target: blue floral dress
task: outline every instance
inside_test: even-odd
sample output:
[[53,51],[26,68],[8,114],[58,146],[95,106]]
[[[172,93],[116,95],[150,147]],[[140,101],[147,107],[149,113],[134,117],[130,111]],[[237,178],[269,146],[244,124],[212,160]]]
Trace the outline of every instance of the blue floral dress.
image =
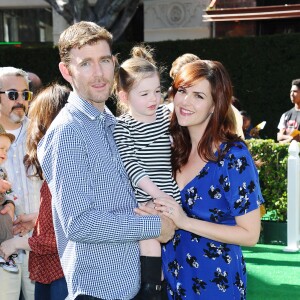
[[[246,267],[240,245],[228,244],[205,238],[183,230],[178,230],[172,240],[163,246],[162,254],[164,275],[168,284],[168,299],[185,299],[189,300],[198,299],[204,300],[239,299],[246,299]],[[189,217],[214,223],[235,226],[235,216],[240,216],[258,208],[264,201],[260,190],[258,173],[253,160],[246,146],[242,142],[237,142],[228,151],[224,158],[218,162],[208,162],[195,178],[186,185],[181,192],[182,206]],[[227,145],[222,144],[222,149]]]

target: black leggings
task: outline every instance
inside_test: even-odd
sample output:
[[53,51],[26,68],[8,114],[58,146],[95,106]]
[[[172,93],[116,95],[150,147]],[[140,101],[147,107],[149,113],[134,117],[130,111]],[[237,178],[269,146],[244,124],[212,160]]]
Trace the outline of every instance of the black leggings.
[[161,281],[162,266],[162,262],[161,257],[156,257],[140,256],[141,264],[141,287],[139,292],[133,300],[167,300],[167,293],[165,281]]

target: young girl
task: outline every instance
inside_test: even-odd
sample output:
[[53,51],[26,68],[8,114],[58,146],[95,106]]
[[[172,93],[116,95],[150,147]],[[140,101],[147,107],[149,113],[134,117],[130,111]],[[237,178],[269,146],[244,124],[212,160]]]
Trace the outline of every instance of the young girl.
[[[114,133],[115,139],[118,146],[121,157],[128,173],[139,205],[150,204],[152,199],[156,198],[167,197],[174,201],[180,201],[180,192],[172,176],[170,160],[171,150],[170,146],[169,125],[169,118],[170,112],[168,108],[161,104],[161,96],[160,73],[152,57],[152,50],[144,47],[134,47],[131,52],[132,58],[128,59],[120,66],[116,81],[116,91],[121,104],[126,105],[128,111],[119,118]],[[137,299],[145,299],[152,300],[161,299],[161,248],[159,242],[153,239],[140,242],[142,277],[141,289]]]

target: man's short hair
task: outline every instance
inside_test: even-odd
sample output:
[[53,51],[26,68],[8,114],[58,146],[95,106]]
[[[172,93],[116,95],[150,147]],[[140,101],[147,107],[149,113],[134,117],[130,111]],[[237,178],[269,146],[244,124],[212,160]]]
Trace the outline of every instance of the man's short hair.
[[10,67],[0,67],[0,90],[2,87],[2,78],[8,76],[12,76],[23,77],[28,85],[29,85],[29,82],[28,73],[21,69],[15,68],[16,67],[12,67],[8,66]]
[[62,32],[59,39],[58,44],[59,53],[61,61],[67,65],[69,65],[70,61],[70,51],[74,48],[80,48],[86,45],[91,45],[103,40],[107,42],[111,51],[112,47],[112,42],[113,38],[112,34],[103,27],[100,26],[93,22],[81,21],[70,26]]

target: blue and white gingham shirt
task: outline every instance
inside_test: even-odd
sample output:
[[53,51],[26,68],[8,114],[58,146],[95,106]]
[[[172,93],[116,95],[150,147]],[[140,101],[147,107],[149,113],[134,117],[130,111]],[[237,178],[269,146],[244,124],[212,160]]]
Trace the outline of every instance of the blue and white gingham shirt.
[[101,112],[89,103],[79,98],[73,91],[66,105],[53,122],[38,147],[38,158],[51,191],[52,197],[53,218],[61,264],[67,281],[69,295],[68,299],[74,300],[80,294],[89,295],[107,300],[112,299],[131,299],[137,294],[140,285],[139,240],[159,237],[161,224],[158,216],[150,216],[140,217],[135,215],[133,210],[137,205],[129,180],[118,153],[113,136],[115,118],[110,114]]

